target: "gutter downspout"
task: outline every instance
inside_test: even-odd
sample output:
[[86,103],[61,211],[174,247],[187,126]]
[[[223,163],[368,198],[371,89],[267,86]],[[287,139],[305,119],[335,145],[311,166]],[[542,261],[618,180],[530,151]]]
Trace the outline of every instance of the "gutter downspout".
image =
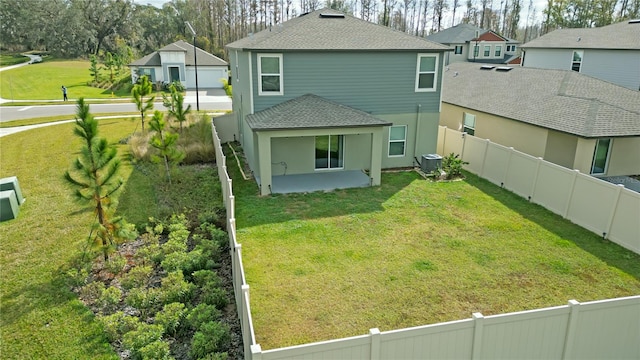
[[[421,113],[421,104],[418,104],[417,116],[416,129],[414,144],[414,159],[418,158],[417,157],[419,133],[420,129]],[[417,165],[420,165],[419,161]]]

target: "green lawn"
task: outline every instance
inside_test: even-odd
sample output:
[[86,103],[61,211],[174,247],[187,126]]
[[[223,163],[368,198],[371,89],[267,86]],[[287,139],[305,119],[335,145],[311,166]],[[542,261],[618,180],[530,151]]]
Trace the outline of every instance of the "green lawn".
[[14,65],[26,62],[28,62],[30,58],[19,54],[11,54],[3,53],[5,54],[0,54],[0,67]]
[[[81,252],[93,218],[92,212],[80,211],[81,206],[73,200],[71,190],[64,182],[62,175],[70,166],[80,147],[80,141],[72,135],[73,123],[35,129],[0,138],[0,177],[17,176],[26,200],[17,219],[0,223],[0,353],[3,359],[117,359],[116,355],[110,348],[101,328],[96,323],[90,310],[85,307],[70,290],[64,273]],[[187,209],[192,216],[206,215],[220,207],[220,189],[214,167],[201,165],[184,167],[175,175],[174,184],[170,190],[160,181],[161,173],[153,166],[132,166],[126,163],[122,174],[126,182],[117,212],[126,215],[130,221],[142,225],[150,215],[157,217]],[[139,122],[127,120],[100,120],[100,133],[114,143],[131,134]],[[128,146],[120,144],[119,152],[125,155]]]
[[238,240],[242,245],[244,265],[251,290],[251,303],[257,341],[265,349],[364,334],[372,327],[388,330],[467,318],[475,311],[488,315],[566,304],[571,299],[586,301],[640,294],[640,257],[500,188],[468,173],[465,181],[432,183],[411,172],[383,173],[381,187],[354,189],[322,193],[258,197],[256,183],[243,180],[233,168]]
[[122,97],[130,97],[129,90],[116,91],[113,95],[111,91],[88,86],[87,84],[91,79],[89,72],[89,61],[75,60],[49,60],[42,62],[0,72],[0,98],[16,100],[46,100],[57,99],[62,100],[61,85],[68,87],[68,96],[70,100],[82,97],[90,99],[102,99]]

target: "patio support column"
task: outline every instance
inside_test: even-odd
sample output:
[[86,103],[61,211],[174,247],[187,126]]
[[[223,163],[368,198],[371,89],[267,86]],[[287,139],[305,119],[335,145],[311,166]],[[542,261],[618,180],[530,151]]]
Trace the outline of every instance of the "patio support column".
[[382,146],[382,131],[383,127],[380,127],[373,129],[372,134],[371,159],[370,172],[371,186],[379,186],[381,183],[381,168]]
[[261,183],[261,195],[268,195],[272,192],[270,190],[272,183],[271,160],[271,138],[268,132],[257,132],[258,138],[258,152],[257,150],[259,161],[259,171]]

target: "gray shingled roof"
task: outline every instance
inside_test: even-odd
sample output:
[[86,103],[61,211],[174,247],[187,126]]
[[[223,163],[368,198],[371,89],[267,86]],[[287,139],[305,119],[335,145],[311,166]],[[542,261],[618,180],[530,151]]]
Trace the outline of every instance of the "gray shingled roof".
[[322,17],[321,14],[343,14],[335,10],[327,9],[321,9],[276,25],[227,45],[227,48],[249,50],[401,50],[419,50],[446,51],[448,47],[386,27],[346,15],[342,18],[336,17]]
[[481,70],[478,63],[452,63],[444,74],[442,101],[451,104],[527,123],[538,126],[588,138],[636,136],[640,136],[640,92],[622,87],[572,71],[529,68],[516,66],[507,72],[498,72],[494,70]]
[[[432,34],[426,37],[426,39],[443,44],[463,44],[470,41],[476,37],[476,30],[479,36],[489,31],[466,23],[462,23]],[[513,43],[518,45],[519,41],[511,39],[505,37],[505,38],[509,44]]]
[[[129,66],[160,66],[161,62],[159,52],[162,51],[170,51],[185,52],[185,66],[194,66],[193,44],[190,44],[183,40],[178,41],[168,45],[129,64]],[[197,64],[200,66],[227,66],[227,62],[197,47]]]
[[341,127],[388,126],[393,125],[367,113],[344,105],[333,102],[319,96],[311,94],[307,94],[302,96],[286,101],[269,108],[247,116],[247,122],[250,128],[256,131],[296,129],[332,128]]
[[553,31],[522,45],[523,48],[562,48],[585,49],[631,49],[640,50],[640,23],[631,23],[626,21],[597,28],[583,28],[561,29]]

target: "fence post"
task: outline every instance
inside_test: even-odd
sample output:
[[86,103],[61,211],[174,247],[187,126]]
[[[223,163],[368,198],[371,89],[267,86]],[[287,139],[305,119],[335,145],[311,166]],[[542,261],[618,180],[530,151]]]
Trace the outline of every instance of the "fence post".
[[478,175],[484,178],[485,178],[484,173],[485,166],[488,150],[488,148],[491,143],[490,139],[485,139],[485,147],[482,162],[480,171]]
[[228,199],[229,199],[229,204],[228,206],[230,210],[228,211],[229,213],[229,218],[235,218],[235,199],[234,195],[230,195]]
[[252,346],[253,344],[250,331],[249,318],[248,313],[249,309],[245,305],[245,298],[248,305],[249,303],[249,285],[242,285],[242,292],[241,309],[243,313],[243,317],[241,321],[242,327],[241,332],[242,330],[244,349],[245,353],[252,352]]
[[543,159],[542,157],[538,157],[537,159],[535,171],[531,187],[529,199],[527,200],[531,201],[535,196],[535,192],[537,184],[538,177],[541,163],[542,163]]
[[465,158],[464,154],[465,154],[466,141],[467,133],[463,132],[461,133],[462,139],[462,146],[460,152],[460,156],[463,160]]
[[617,189],[613,204],[613,208],[610,213],[610,214],[605,231],[604,230],[603,238],[608,239],[616,213],[621,193],[624,188],[624,184],[617,184]]
[[472,313],[472,317],[474,321],[474,331],[472,347],[472,359],[478,359],[481,357],[482,347],[482,337],[484,316],[480,313]]
[[581,172],[577,169],[574,169],[573,177],[571,183],[571,185],[569,193],[569,197],[568,197],[564,212],[563,213],[563,218],[567,218],[574,192],[575,185],[577,177],[577,175]]
[[371,328],[370,331],[371,344],[370,357],[371,360],[379,360],[380,358],[380,350],[381,334],[379,329],[377,328]]
[[261,347],[259,344],[250,345],[250,357],[246,356],[249,355],[249,354],[245,354],[245,359],[248,360],[261,360],[262,358],[262,352]]
[[580,303],[575,300],[569,300],[569,307],[570,309],[564,345],[562,357],[563,360],[572,358],[575,336],[579,314]]

